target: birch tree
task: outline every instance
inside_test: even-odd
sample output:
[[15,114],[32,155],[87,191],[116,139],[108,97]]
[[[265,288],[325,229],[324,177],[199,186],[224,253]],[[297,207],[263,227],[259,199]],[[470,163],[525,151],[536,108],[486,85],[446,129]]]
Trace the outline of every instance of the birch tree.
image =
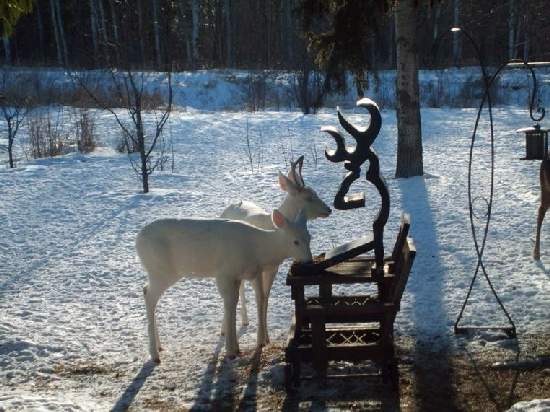
[[57,57],[57,61],[60,66],[66,67],[68,64],[68,54],[65,33],[63,26],[63,22],[60,9],[59,0],[50,0],[50,5],[51,17],[55,40],[56,45]]
[[516,44],[517,40],[517,28],[518,24],[517,11],[517,4],[516,0],[508,0],[509,11],[508,16],[508,59],[512,59],[516,58],[517,52]]
[[191,13],[192,17],[191,36],[191,49],[192,57],[191,61],[193,70],[197,67],[199,59],[198,46],[199,35],[200,9],[200,5],[199,0],[191,0]]
[[[458,65],[461,59],[462,52],[461,41],[462,37],[459,32],[453,32],[452,45],[452,50],[453,64]],[[453,0],[453,26],[458,28],[461,24],[460,16],[461,6],[461,0]]]
[[152,4],[153,16],[153,28],[155,44],[155,53],[157,69],[160,70],[162,63],[161,47],[159,17],[159,9],[158,0],[151,0]]

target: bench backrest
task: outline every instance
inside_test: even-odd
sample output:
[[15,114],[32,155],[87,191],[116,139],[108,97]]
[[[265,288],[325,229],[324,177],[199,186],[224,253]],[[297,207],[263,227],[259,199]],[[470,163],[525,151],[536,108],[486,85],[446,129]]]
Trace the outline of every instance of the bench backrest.
[[402,251],[406,241],[409,232],[410,226],[410,215],[406,213],[402,213],[401,218],[400,228],[398,234],[391,257],[392,261],[396,262],[399,258],[399,256]]
[[408,279],[416,254],[416,248],[412,238],[408,237],[404,243],[398,261],[395,262],[395,283],[392,292],[392,300],[398,311],[403,293],[407,283]]

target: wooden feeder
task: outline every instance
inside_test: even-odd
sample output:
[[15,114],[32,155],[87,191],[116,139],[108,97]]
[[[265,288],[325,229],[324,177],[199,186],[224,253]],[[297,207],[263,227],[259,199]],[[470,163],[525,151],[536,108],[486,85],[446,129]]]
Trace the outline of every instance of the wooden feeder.
[[549,129],[545,129],[541,128],[539,124],[535,124],[534,126],[520,129],[517,130],[518,133],[525,132],[526,144],[526,156],[521,160],[541,160],[548,159],[548,133]]

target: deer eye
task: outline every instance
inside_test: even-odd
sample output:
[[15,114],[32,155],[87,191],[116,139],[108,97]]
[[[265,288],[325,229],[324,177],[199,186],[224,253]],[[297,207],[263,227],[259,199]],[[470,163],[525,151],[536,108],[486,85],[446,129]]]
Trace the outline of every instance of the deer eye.
[[298,246],[299,245],[299,241],[298,240],[294,240],[293,244],[294,242],[294,245]]

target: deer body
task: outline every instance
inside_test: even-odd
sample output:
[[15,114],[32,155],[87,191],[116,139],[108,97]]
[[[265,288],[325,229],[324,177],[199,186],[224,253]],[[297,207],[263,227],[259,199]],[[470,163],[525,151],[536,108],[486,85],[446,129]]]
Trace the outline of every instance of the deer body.
[[[252,280],[256,290],[263,288],[261,273],[265,268],[280,264],[288,256],[300,261],[307,261],[311,259],[309,244],[310,238],[305,225],[305,218],[299,217],[296,222],[290,222],[276,209],[273,213],[274,230],[263,230],[246,223],[221,219],[163,219],[152,222],[141,230],[136,241],[136,247],[139,258],[148,275],[148,283],[144,288],[144,295],[147,313],[149,341],[149,350],[153,360],[159,362],[160,341],[155,319],[155,308],[163,292],[183,277],[214,277],[224,301],[224,319],[226,334],[226,352],[228,356],[235,356],[239,351],[237,338],[235,317],[239,286],[243,278]],[[265,342],[266,326],[262,320],[264,303],[262,294],[258,294],[257,299],[260,322],[258,329],[258,346]]]
[[550,159],[546,159],[542,160],[540,170],[540,183],[541,195],[540,204],[538,209],[537,224],[535,245],[533,253],[534,260],[540,260],[540,237],[541,227],[547,210],[550,206]]
[[[306,219],[310,220],[320,217],[328,217],[331,213],[331,209],[318,196],[314,190],[306,186],[301,174],[303,155],[296,162],[292,162],[288,177],[279,173],[279,184],[281,188],[287,195],[278,210],[290,221],[295,220],[300,211],[304,212]],[[245,201],[228,206],[221,215],[222,218],[243,221],[262,229],[273,230],[273,222],[269,213],[252,202]],[[266,267],[262,275],[263,279],[263,299],[265,303],[265,309],[262,322],[267,326],[267,307],[271,288],[278,270],[278,264],[270,267]],[[246,306],[246,299],[243,282],[240,286],[241,318],[243,325],[248,325],[248,318]],[[264,345],[269,343],[269,337],[266,330]],[[222,325],[222,335],[224,332],[225,321]],[[255,288],[255,294],[259,293]],[[299,171],[295,170],[298,165]]]

